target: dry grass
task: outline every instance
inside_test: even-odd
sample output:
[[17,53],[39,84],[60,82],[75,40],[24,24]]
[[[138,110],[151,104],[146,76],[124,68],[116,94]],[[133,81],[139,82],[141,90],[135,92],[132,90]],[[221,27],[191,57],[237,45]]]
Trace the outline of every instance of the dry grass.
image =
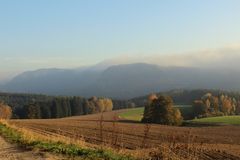
[[[36,141],[36,140],[40,141],[51,142],[62,142],[66,144],[73,144],[73,143],[82,148],[86,148],[90,147],[86,145],[85,141],[80,138],[76,139],[64,136],[60,134],[48,134],[33,132],[30,130],[23,127],[19,127],[13,124],[8,123],[8,121],[4,120],[0,120],[0,122],[8,127],[13,129],[20,133],[21,133],[22,136],[24,141],[29,142]],[[60,133],[61,133],[60,129],[59,132]]]
[[148,138],[150,131],[151,125],[149,124],[145,124],[144,131],[144,133],[142,143],[141,148],[145,148],[149,145],[147,145],[147,140],[149,137]]

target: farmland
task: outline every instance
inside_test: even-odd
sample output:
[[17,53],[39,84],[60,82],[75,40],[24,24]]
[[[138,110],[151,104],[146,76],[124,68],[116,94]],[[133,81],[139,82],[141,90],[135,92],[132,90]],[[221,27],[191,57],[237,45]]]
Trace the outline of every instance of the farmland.
[[[164,150],[167,148],[171,151],[169,154],[174,154],[183,159],[191,155],[200,159],[239,159],[240,155],[240,127],[236,126],[199,127],[178,127],[158,125],[153,125],[148,126],[144,124],[127,122],[123,119],[119,119],[117,115],[125,112],[128,110],[119,110],[121,111],[107,112],[102,115],[98,114],[84,116],[80,116],[58,119],[34,120],[11,120],[9,123],[18,127],[26,129],[34,133],[48,137],[58,137],[60,136],[68,138],[73,141],[82,140],[88,145],[92,147],[102,145],[110,146],[117,149],[126,150],[137,157],[142,157],[147,156],[154,157],[158,155],[159,149]],[[146,135],[146,127],[150,127],[147,133]],[[138,152],[144,149],[144,152]],[[138,112],[134,109],[134,113]]]

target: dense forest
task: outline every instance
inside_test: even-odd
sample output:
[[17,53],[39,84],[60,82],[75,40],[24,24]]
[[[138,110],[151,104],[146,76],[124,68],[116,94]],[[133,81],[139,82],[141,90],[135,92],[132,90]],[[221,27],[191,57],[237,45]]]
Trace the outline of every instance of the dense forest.
[[111,99],[107,98],[102,98],[92,97],[88,99],[81,97],[67,97],[59,96],[57,97],[41,95],[24,94],[20,94],[0,93],[0,101],[11,107],[13,114],[12,118],[24,118],[28,119],[37,118],[35,119],[42,118],[59,118],[71,116],[83,115],[101,112],[110,111],[113,109],[113,103]]

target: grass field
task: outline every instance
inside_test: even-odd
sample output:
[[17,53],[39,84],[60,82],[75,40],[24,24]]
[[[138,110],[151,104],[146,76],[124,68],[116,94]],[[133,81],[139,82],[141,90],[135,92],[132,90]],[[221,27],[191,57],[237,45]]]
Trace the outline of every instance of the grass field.
[[[141,108],[137,108],[129,109],[120,113],[119,116],[124,119],[128,120],[137,121],[141,121],[142,117],[143,117],[144,107],[139,107]],[[183,115],[183,116],[186,115],[190,114],[192,111],[191,105],[175,105],[176,108],[179,108]]]
[[229,124],[236,125],[240,125],[240,116],[223,116],[219,117],[211,117],[207,118],[195,119],[189,122],[205,123],[216,123]]
[[142,117],[143,117],[144,107],[140,107],[142,108],[136,108],[127,110],[119,114],[120,118],[126,119],[126,120],[141,121]]

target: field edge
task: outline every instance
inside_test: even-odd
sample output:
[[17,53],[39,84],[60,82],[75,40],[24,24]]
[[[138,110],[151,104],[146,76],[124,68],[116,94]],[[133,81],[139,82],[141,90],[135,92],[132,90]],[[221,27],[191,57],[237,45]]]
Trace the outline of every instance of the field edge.
[[21,132],[15,129],[10,127],[6,122],[1,122],[0,120],[0,136],[4,137],[6,140],[10,142],[18,145],[23,148],[30,149],[32,150],[37,148],[45,152],[47,152],[73,157],[79,157],[85,159],[93,159],[98,158],[98,159],[119,160],[134,160],[135,158],[129,155],[121,155],[105,149],[100,149],[82,148],[74,144],[68,144],[58,141],[60,142],[46,141],[38,140],[33,137],[32,137],[27,140]]

